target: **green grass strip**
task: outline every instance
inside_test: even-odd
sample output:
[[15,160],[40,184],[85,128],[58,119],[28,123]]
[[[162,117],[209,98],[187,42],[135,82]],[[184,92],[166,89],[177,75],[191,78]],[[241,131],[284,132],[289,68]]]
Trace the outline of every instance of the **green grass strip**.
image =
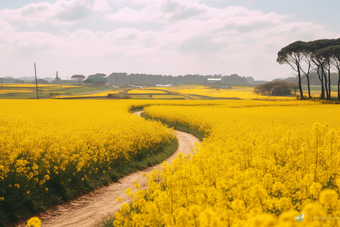
[[185,132],[193,135],[199,139],[201,142],[203,139],[203,138],[208,136],[210,136],[205,133],[189,127],[189,126],[182,124],[181,124],[177,122],[172,122],[157,118],[152,118],[148,115],[144,113],[142,113],[141,116],[142,117],[146,119],[150,119],[159,121],[166,125],[167,127],[176,129],[176,130]]

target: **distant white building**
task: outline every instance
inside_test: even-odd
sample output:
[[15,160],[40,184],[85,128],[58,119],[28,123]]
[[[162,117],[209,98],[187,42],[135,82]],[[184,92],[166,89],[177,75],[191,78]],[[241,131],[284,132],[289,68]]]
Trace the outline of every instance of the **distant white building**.
[[164,87],[164,85],[162,84],[157,84],[154,86],[159,87]]
[[208,84],[212,84],[221,83],[222,78],[208,78],[207,81]]

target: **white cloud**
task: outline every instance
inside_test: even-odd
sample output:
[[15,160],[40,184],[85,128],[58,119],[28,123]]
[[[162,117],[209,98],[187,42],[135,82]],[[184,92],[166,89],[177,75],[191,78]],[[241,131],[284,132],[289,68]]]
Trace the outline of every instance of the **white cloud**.
[[58,25],[69,26],[74,24],[78,21],[84,18],[90,17],[97,14],[102,14],[111,10],[108,4],[109,0],[73,0],[71,1],[59,0],[52,4],[48,2],[32,3],[25,6],[19,9],[5,9],[0,12],[0,18],[13,22],[20,22],[25,25],[31,27],[44,23],[49,23],[53,25]]
[[[18,53],[26,53],[37,58],[44,56],[43,62],[50,60],[56,62],[64,63],[75,71],[80,68],[89,70],[90,65],[106,68],[109,74],[115,66],[119,71],[173,74],[198,73],[220,73],[225,74],[238,73],[245,76],[266,76],[274,74],[271,70],[282,71],[280,66],[276,63],[276,53],[284,46],[296,40],[312,40],[322,38],[337,38],[340,34],[327,31],[327,26],[304,22],[293,22],[290,16],[251,10],[240,6],[232,6],[224,8],[218,8],[210,7],[197,0],[184,1],[174,0],[149,0],[143,1],[131,0],[127,1],[121,0],[112,1],[106,0],[75,0],[69,1],[59,0],[52,4],[46,3],[30,4],[19,9],[13,10],[7,9],[0,11],[0,47],[2,51],[1,56],[12,56],[14,60]],[[33,29],[41,24],[46,24],[58,27],[63,26],[64,31],[56,34],[51,34],[45,31],[25,32],[19,29],[21,25]],[[95,25],[93,29],[80,27],[77,23],[85,18],[89,18],[97,23],[104,23],[113,29],[99,30]],[[117,8],[111,10],[110,4]],[[263,72],[264,68],[268,68],[268,72]]]
[[125,7],[121,9],[116,13],[112,14],[107,14],[105,15],[106,19],[119,22],[124,22],[137,23],[143,20],[145,20],[144,17],[144,16],[141,12],[134,10],[131,9],[127,7]]
[[15,39],[13,37],[14,33],[15,35],[15,30],[13,26],[9,23],[7,21],[3,20],[0,19],[0,41],[1,39],[0,45],[9,45],[15,44]]

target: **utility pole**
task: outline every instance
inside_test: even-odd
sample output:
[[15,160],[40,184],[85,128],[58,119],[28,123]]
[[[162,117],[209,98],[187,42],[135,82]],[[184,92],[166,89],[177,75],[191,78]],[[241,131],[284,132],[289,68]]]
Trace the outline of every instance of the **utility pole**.
[[35,76],[36,88],[37,99],[39,99],[38,88],[37,76],[36,69],[36,63],[34,63]]

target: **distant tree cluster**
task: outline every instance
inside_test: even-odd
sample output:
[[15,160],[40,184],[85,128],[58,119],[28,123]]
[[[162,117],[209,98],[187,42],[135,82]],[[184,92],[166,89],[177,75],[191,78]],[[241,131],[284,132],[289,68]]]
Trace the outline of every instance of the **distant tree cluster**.
[[255,88],[255,92],[256,94],[267,95],[271,95],[273,87],[281,87],[282,89],[281,95],[289,95],[293,89],[294,93],[295,92],[299,89],[297,84],[284,81],[280,80],[275,80],[270,82],[258,85]]
[[82,75],[77,74],[70,77],[76,81],[78,85],[81,85],[83,80],[85,77],[86,76]]
[[[78,85],[82,85],[85,79],[94,78],[107,78],[107,82],[111,85],[123,86],[132,85],[139,85],[154,86],[157,84],[171,84],[175,85],[182,84],[206,84],[208,78],[221,78],[221,84],[251,84],[262,83],[265,81],[256,81],[251,77],[242,77],[236,74],[226,75],[217,74],[211,75],[207,75],[191,74],[175,76],[169,75],[150,74],[134,73],[128,74],[124,72],[114,72],[107,76],[106,74],[102,73],[98,73],[87,76],[80,74],[71,75],[71,79]],[[57,72],[55,79],[48,82],[48,78],[38,79],[38,84],[59,83],[65,83],[70,81],[65,81],[60,79]],[[11,79],[16,82],[24,83],[26,81],[20,80],[15,80],[13,77],[9,78],[0,78],[0,82],[2,80]],[[32,82],[35,83],[35,81]]]
[[12,77],[3,77],[5,78],[0,78],[0,84],[6,83],[7,81],[7,84],[9,80],[10,82],[11,83],[25,83],[25,81],[18,79],[16,79]]
[[115,85],[119,86],[123,86],[131,84],[136,85],[144,85],[153,86],[156,84],[206,84],[208,78],[222,78],[221,83],[228,84],[239,84],[256,83],[252,77],[242,77],[236,74],[233,74],[229,76],[222,76],[221,74],[209,75],[190,74],[177,76],[167,75],[142,74],[128,74],[124,72],[116,72],[111,74],[107,77],[109,83]]
[[95,73],[97,74],[89,75],[88,78],[105,78],[106,76],[106,74],[100,73]]
[[[141,85],[154,86],[157,84],[206,84],[208,78],[222,78],[221,83],[226,84],[238,84],[257,83],[252,77],[242,77],[236,74],[233,74],[229,76],[223,76],[220,74],[210,75],[188,74],[183,76],[181,75],[177,76],[167,75],[141,74],[128,74],[124,72],[115,72],[106,77],[106,74],[100,73],[93,74],[88,76],[87,78],[107,78],[107,82],[112,85],[122,86],[126,86],[130,84],[135,85]],[[81,85],[86,76],[77,74],[70,77],[79,85]]]
[[297,74],[298,84],[301,98],[304,98],[302,87],[302,79],[303,75],[307,79],[308,93],[308,98],[311,98],[310,87],[311,72],[313,71],[317,73],[321,88],[321,93],[320,98],[331,100],[331,70],[335,71],[338,75],[337,86],[338,84],[338,100],[340,100],[340,39],[323,39],[307,42],[297,41],[286,46],[279,51],[277,61],[280,64],[288,64]]
[[[309,75],[309,81],[310,85],[316,85],[320,87],[321,87],[321,84],[319,79],[318,76],[317,72],[312,71]],[[338,73],[333,71],[332,73],[331,71],[331,76],[330,81],[331,85],[336,85],[337,87],[338,81]],[[296,76],[292,76],[294,77],[291,77],[283,79],[285,81],[294,83],[298,84],[298,79]],[[307,80],[305,76],[303,74],[302,76],[302,85],[306,85],[307,88]],[[306,96],[307,92],[306,94],[303,94]]]

